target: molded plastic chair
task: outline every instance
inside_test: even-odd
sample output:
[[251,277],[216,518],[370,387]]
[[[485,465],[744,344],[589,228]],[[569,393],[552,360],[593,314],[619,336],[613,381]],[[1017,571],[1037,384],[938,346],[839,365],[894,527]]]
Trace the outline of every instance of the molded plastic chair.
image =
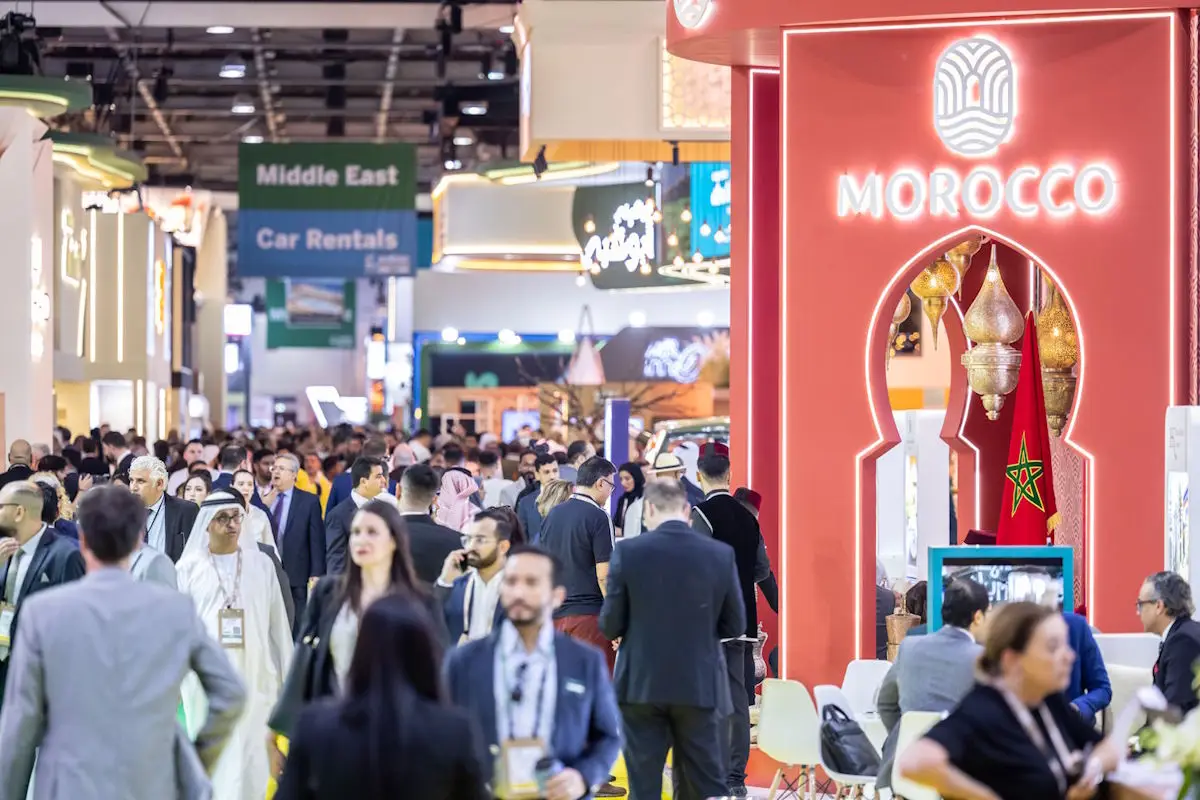
[[[936,712],[907,712],[901,718],[899,730],[897,735],[896,754],[895,762],[898,763],[905,750],[914,742],[919,739],[942,718],[943,714]],[[905,800],[939,800],[939,795],[933,789],[900,776],[899,771],[893,767],[891,784],[893,796]]]
[[799,798],[802,785],[806,797],[811,794],[812,770],[820,761],[820,726],[816,708],[807,688],[800,682],[767,678],[762,685],[761,713],[758,726],[757,747],[764,754],[783,765],[777,771],[770,788],[769,800],[775,800],[786,769],[800,766],[800,778],[794,783],[787,779],[783,795],[792,794]]
[[[824,707],[832,705],[841,708],[848,716],[857,717],[852,711],[849,700],[839,687],[831,685],[821,685],[814,688],[814,697],[816,701],[818,721],[817,730],[819,739],[821,721],[824,717]],[[836,797],[842,796],[843,790],[852,787],[861,794],[862,787],[869,786],[873,787],[877,779],[877,775],[851,775],[835,771],[826,764],[821,753],[820,765],[838,787]],[[878,747],[874,744],[875,748],[878,756]]]
[[851,707],[846,709],[847,713],[856,716],[872,713],[876,713],[876,702],[878,693],[886,676],[892,665],[889,661],[859,659],[849,663],[843,679],[842,690],[851,703]]

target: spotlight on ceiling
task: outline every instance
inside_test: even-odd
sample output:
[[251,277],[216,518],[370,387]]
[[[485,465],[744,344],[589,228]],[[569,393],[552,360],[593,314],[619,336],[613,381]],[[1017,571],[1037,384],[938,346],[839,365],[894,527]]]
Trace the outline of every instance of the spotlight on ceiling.
[[215,25],[206,28],[206,33],[212,35],[230,35],[235,31],[234,27],[225,25]]
[[253,99],[245,95],[239,95],[234,98],[231,108],[231,112],[236,115],[246,115],[255,114],[256,108]]
[[475,142],[475,138],[471,131],[463,129],[455,130],[452,141],[455,146],[472,146]]
[[488,110],[488,103],[481,101],[476,102],[469,102],[462,105],[460,109],[460,113],[467,116],[481,116],[486,114]]
[[645,186],[652,189],[655,185],[654,171],[653,167],[648,167],[646,173]]
[[444,169],[447,171],[456,171],[462,168],[462,161],[456,158],[454,159],[448,159],[443,162]]
[[492,81],[498,81],[503,80],[506,76],[503,61],[494,55],[485,58],[481,65],[482,68],[480,77]]
[[264,140],[264,136],[257,134],[247,134],[242,137],[242,142],[248,144],[261,144]]
[[459,338],[459,334],[458,330],[452,327],[446,327],[441,332],[441,337],[444,342],[454,342]]
[[245,62],[241,60],[238,56],[234,55],[229,57],[222,66],[219,72],[219,77],[226,79],[241,79],[246,76],[247,68]]

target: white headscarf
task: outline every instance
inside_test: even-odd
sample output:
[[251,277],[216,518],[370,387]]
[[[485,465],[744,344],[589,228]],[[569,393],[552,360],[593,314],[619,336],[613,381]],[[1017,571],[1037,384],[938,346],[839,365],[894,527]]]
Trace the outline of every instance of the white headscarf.
[[685,470],[684,475],[691,483],[698,485],[698,472],[699,446],[694,442],[686,441],[681,443],[672,451],[680,460],[684,466]]
[[[181,563],[191,557],[208,557],[210,537],[208,528],[216,514],[227,509],[235,509],[242,513],[243,527],[246,522],[245,504],[240,495],[236,496],[229,491],[218,491],[212,493],[203,501],[180,559]],[[257,545],[252,534],[247,536],[244,527],[238,538],[238,549],[250,552],[257,552]]]

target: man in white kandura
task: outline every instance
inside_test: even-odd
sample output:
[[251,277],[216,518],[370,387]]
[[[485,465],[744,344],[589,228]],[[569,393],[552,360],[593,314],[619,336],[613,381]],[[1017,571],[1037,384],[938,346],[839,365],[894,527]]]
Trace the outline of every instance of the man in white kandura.
[[[266,747],[267,721],[286,675],[293,648],[291,633],[273,564],[249,536],[242,538],[243,506],[228,492],[216,492],[204,500],[178,567],[179,590],[191,596],[208,633],[221,644],[247,686],[246,709],[217,764],[213,775],[214,797],[223,800],[262,800],[266,793],[269,771]],[[183,702],[190,734],[205,718],[204,695],[193,679],[183,685]]]

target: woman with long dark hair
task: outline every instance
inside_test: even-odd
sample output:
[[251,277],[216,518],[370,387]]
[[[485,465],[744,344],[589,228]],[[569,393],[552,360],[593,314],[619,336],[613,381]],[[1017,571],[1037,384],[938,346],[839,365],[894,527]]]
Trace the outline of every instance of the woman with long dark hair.
[[484,800],[487,771],[481,761],[480,735],[474,722],[464,711],[447,705],[439,676],[442,648],[425,609],[394,593],[372,603],[362,613],[353,658],[343,684],[343,696],[336,700],[329,698],[305,708],[296,724],[288,760],[276,796],[277,800],[391,800],[408,797],[424,800]]
[[[302,708],[315,700],[340,694],[345,686],[364,613],[378,599],[394,595],[419,608],[434,621],[434,635],[441,643],[446,641],[445,627],[431,592],[416,577],[403,518],[395,507],[383,501],[375,500],[363,504],[351,522],[348,544],[349,558],[345,573],[323,577],[314,588],[305,609],[291,669],[282,694],[271,719],[271,727],[277,734],[288,736]],[[276,775],[281,766],[282,756],[273,751]],[[275,738],[271,737],[271,748],[275,749]]]
[[641,531],[641,500],[645,486],[646,480],[640,465],[629,461],[618,468],[618,474],[623,492],[613,513],[614,534],[619,538],[625,538],[625,528],[629,528],[630,539]]

